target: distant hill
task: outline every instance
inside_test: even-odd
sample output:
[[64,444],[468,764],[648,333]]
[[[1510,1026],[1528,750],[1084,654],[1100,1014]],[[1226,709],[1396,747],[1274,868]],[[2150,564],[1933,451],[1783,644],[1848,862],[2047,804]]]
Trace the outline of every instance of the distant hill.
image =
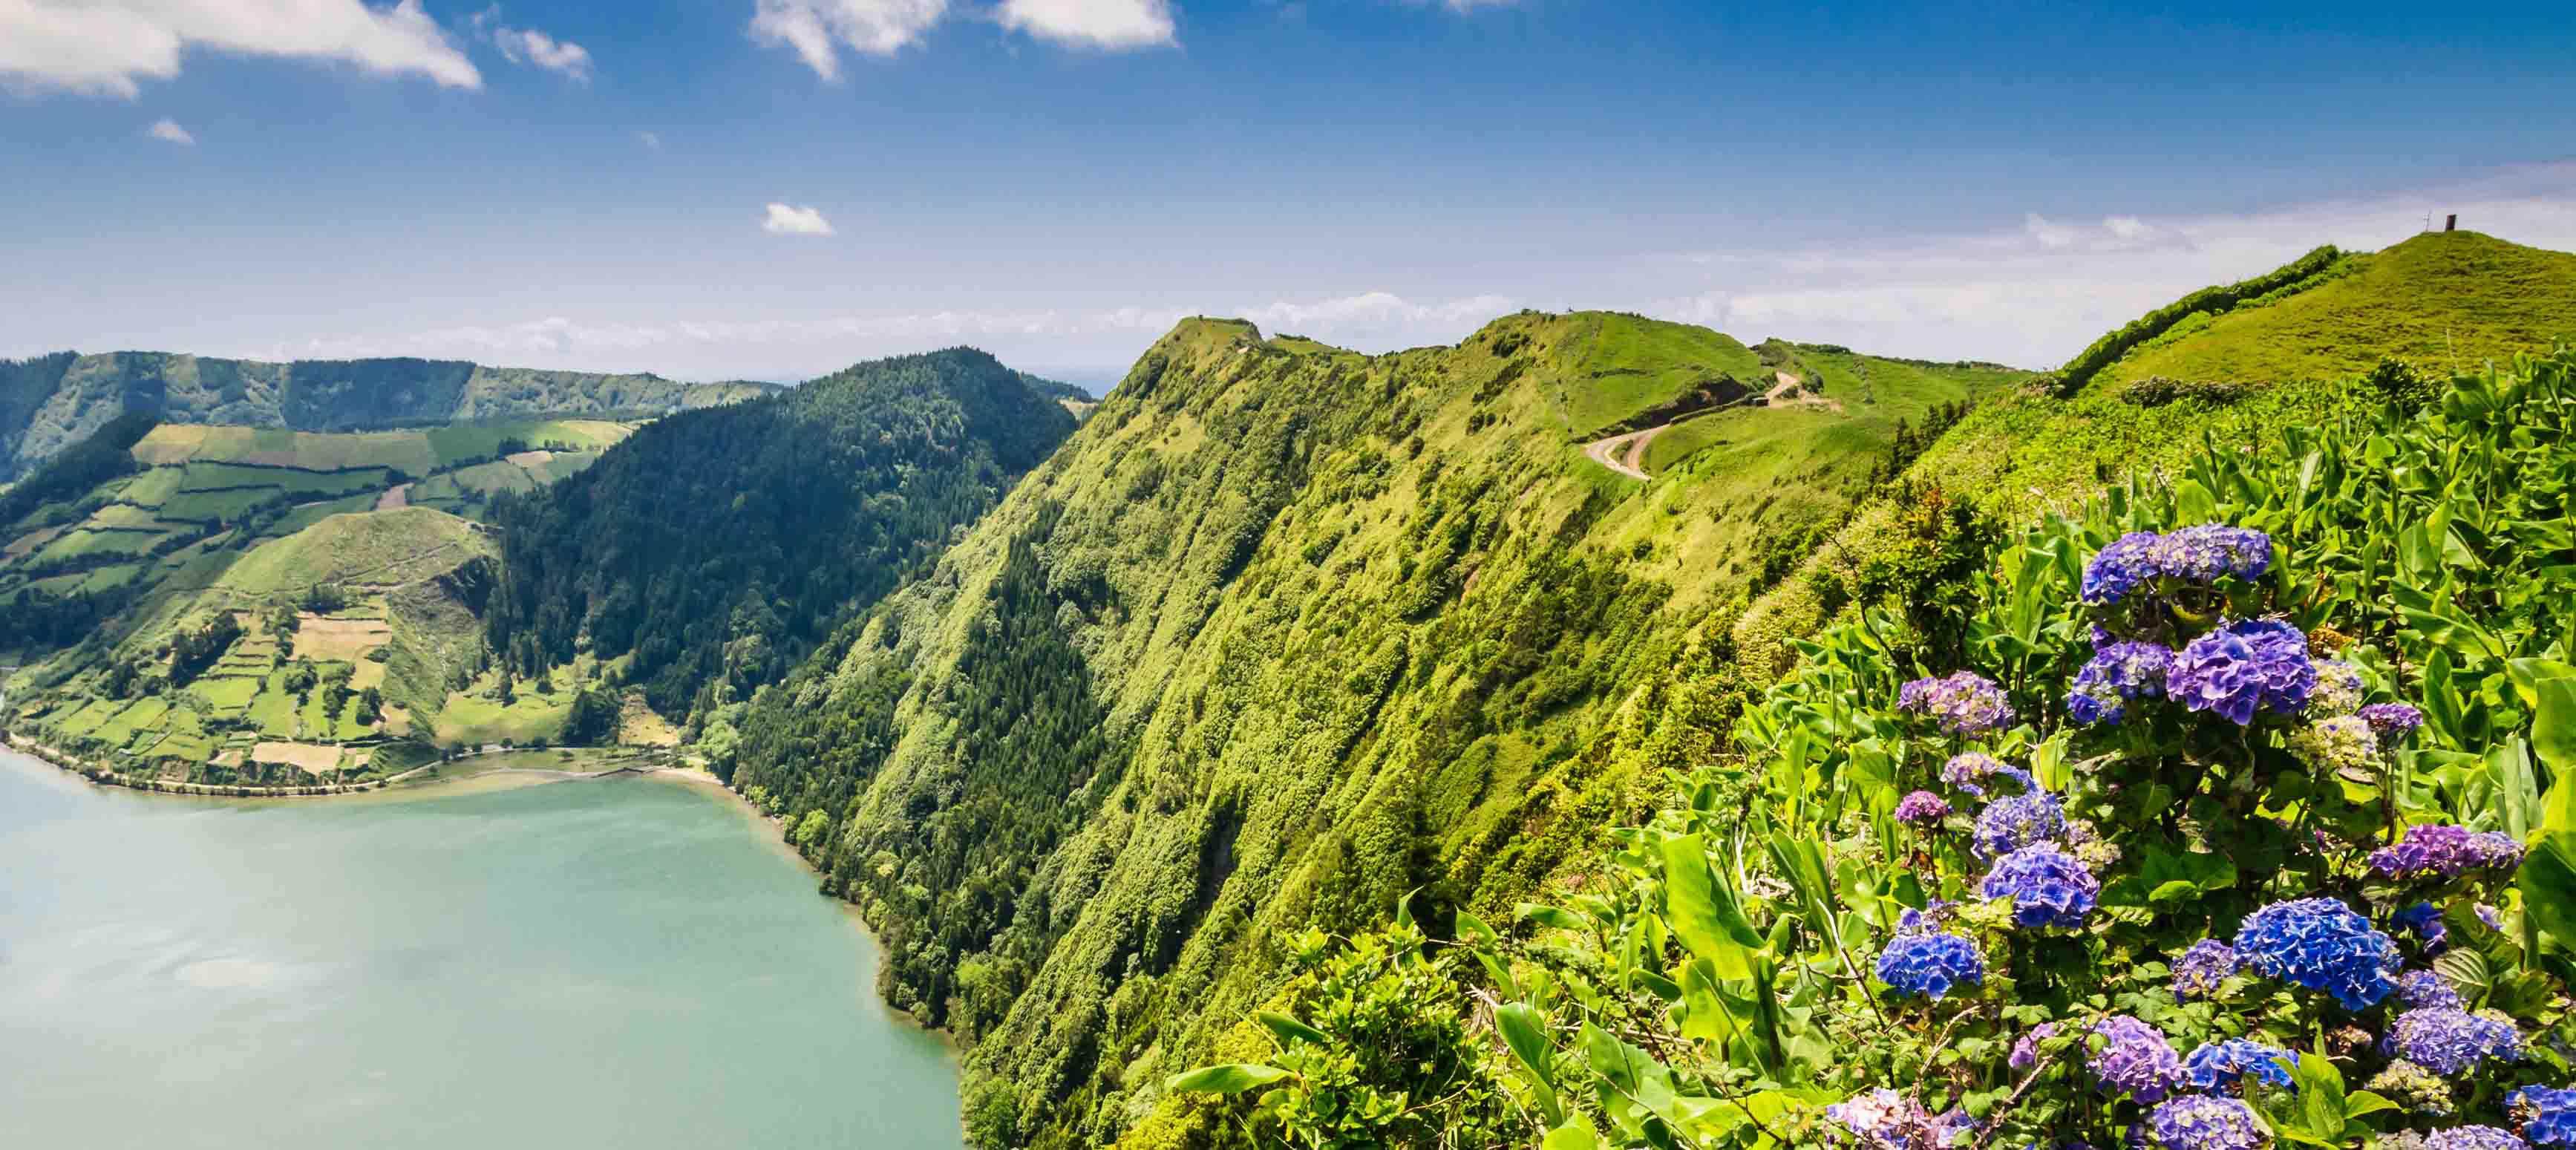
[[580,475],[543,491],[494,503],[506,559],[489,620],[492,645],[518,674],[535,676],[585,655],[610,663],[657,710],[676,719],[725,705],[782,676],[848,615],[873,603],[909,571],[936,558],[956,528],[973,521],[1072,432],[1076,421],[1065,403],[1074,390],[1011,370],[981,351],[960,348],[864,363],[763,399],[671,416],[647,425]]
[[432,425],[548,414],[622,414],[650,416],[731,402],[780,390],[779,385],[741,381],[692,385],[647,374],[605,374],[489,367],[466,362],[402,358],[276,363],[156,352],[66,353],[0,363],[0,484],[17,479],[54,454],[128,411],[155,413],[161,421],[323,431]]
[[2516,353],[2546,353],[2558,342],[2576,340],[2576,255],[2523,246],[2477,232],[2424,233],[2376,253],[2349,253],[2329,247],[2242,284],[2199,291],[2103,337],[2060,371],[2069,391],[2090,384],[2119,385],[2155,377],[2181,381],[2271,382],[2326,379],[2359,374],[2387,355],[2407,360],[2430,372],[2468,371],[2490,360],[2509,362]]

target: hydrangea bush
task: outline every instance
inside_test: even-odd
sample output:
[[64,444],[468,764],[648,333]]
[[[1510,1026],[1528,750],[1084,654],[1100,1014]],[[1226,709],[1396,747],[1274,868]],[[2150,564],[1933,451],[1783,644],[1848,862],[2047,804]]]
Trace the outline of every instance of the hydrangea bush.
[[[2292,1146],[2440,1150],[2576,1147],[2576,1036],[2565,985],[2576,943],[2576,541],[2563,526],[2576,468],[2576,355],[2529,379],[2460,379],[2440,408],[2371,428],[2286,431],[2280,456],[2250,462],[2213,452],[2165,487],[2115,489],[2080,521],[2053,520],[2000,547],[1953,644],[1915,643],[1905,612],[1873,609],[1803,651],[1804,665],[1738,722],[1745,759],[1673,775],[1675,806],[1618,838],[1611,881],[1584,885],[1562,905],[1523,905],[1498,927],[1462,911],[1455,933],[1482,975],[1469,995],[1492,1021],[1491,1066],[1543,1150],[1620,1146],[2242,1150]],[[1961,650],[1969,666],[1913,664],[1924,652]]]

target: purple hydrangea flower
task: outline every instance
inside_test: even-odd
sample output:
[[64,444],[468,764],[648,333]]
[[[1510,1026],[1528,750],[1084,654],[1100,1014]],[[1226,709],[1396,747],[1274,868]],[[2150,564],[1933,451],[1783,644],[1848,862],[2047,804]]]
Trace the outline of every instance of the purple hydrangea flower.
[[2363,706],[2357,713],[2377,734],[2383,746],[2392,746],[2420,727],[2424,720],[2419,708],[2403,703],[2382,703]]
[[2230,576],[2250,582],[2261,579],[2271,560],[2272,540],[2263,532],[2217,524],[2189,526],[2166,534],[2154,552],[2160,575],[2198,584],[2211,584]]
[[2118,723],[2126,716],[2127,703],[2144,698],[2160,698],[2164,696],[2175,652],[2147,642],[2113,642],[2097,645],[2096,654],[2077,673],[2066,701],[2072,718],[2080,724]]
[[1901,685],[1899,710],[1934,715],[1943,731],[1969,737],[2009,727],[2017,717],[1999,685],[1971,672],[1960,671],[1944,677],[1913,680]]
[[2368,862],[2373,871],[2391,878],[2455,877],[2471,869],[2507,870],[2519,865],[2524,849],[2512,836],[2499,832],[2474,832],[2452,824],[2425,824],[2409,827],[2402,841],[2371,853]]
[[2184,1060],[2186,1074],[2194,1085],[2204,1090],[2221,1091],[2235,1087],[2240,1080],[2248,1075],[2265,1084],[2284,1087],[2292,1085],[2291,1066],[2295,1057],[2287,1051],[2255,1040],[2238,1038],[2206,1043],[2192,1051]]
[[1920,909],[1906,908],[1900,913],[1896,934],[1928,933],[1939,930],[1956,904],[1937,898],[1927,900],[1926,906]]
[[2505,925],[2497,908],[2487,904],[2479,903],[2474,908],[2474,912],[2481,923],[2491,930],[2502,931]]
[[2362,1010],[2384,999],[2394,988],[2393,972],[2399,958],[2394,941],[2336,898],[2314,898],[2269,904],[2245,918],[2234,946],[2247,963],[2262,974],[2314,990],[2327,992],[2348,1010]]
[[2160,572],[2153,554],[2161,538],[2152,532],[2131,532],[2109,544],[2088,563],[2081,582],[2080,599],[2085,604],[2099,606],[2115,605],[2137,587],[2150,581]]
[[2131,1015],[2108,1016],[2093,1027],[2093,1034],[2106,1040],[2103,1047],[2092,1054],[2087,1065],[2104,1095],[2131,1094],[2143,1103],[2155,1103],[2187,1085],[2187,1076],[2178,1055],[2161,1031]]
[[1950,814],[1952,809],[1947,801],[1931,791],[1917,790],[1905,796],[1895,807],[1894,817],[1900,821],[1919,824],[1936,823]]
[[2167,1150],[2260,1150],[2272,1143],[2268,1129],[2245,1103],[2237,1099],[2189,1094],[2157,1105],[2147,1118],[2154,1144]]
[[2576,1147],[2576,1089],[2525,1086],[2508,1097],[2507,1112],[2520,1127],[2523,1137],[2540,1146]]
[[2458,1010],[2465,1009],[2466,1003],[2457,990],[2435,971],[2418,969],[2401,974],[2397,980],[2396,992],[2401,1002],[2408,1007],[2438,1007]]
[[2529,1150],[2529,1143],[2507,1131],[2482,1125],[2467,1125],[2428,1132],[2422,1139],[2423,1150]]
[[2513,1061],[2522,1055],[2522,1038],[2509,1021],[2477,1015],[2449,1007],[2422,1007],[2403,1012],[2391,1026],[2383,1044],[2388,1052],[2444,1077],[2458,1077],[2487,1060]]
[[2028,1070],[2037,1064],[2037,1044],[2054,1036],[2059,1030],[2058,1024],[2052,1022],[2041,1024],[2026,1032],[2017,1040],[2008,1057],[2008,1066],[2015,1070]]
[[2080,862],[2053,843],[2043,841],[2011,852],[1996,860],[1980,887],[1980,896],[1989,899],[2012,898],[2015,923],[2025,927],[2079,927],[2094,905],[2100,888],[2097,880]]
[[1929,1113],[1920,1103],[1891,1089],[1881,1088],[1826,1107],[1826,1115],[1852,1133],[1865,1150],[1935,1150],[1953,1145],[1961,1135],[1974,1129],[1974,1122],[1961,1110],[1936,1116]]
[[1938,1001],[1958,985],[1981,986],[1985,964],[1975,944],[1968,939],[1948,933],[1901,933],[1890,941],[1876,962],[1876,975],[1901,997],[1923,996]]
[[1975,850],[1981,857],[1993,859],[2039,842],[2062,840],[2066,835],[2067,827],[2059,801],[2043,790],[2004,798],[1990,804],[1979,814],[1975,828]]
[[2191,710],[2215,712],[2240,726],[2250,724],[2258,710],[2295,715],[2302,710],[2316,678],[2304,634],[2288,624],[2274,620],[2250,619],[2230,622],[2193,640],[2173,661],[2167,683],[2168,694]]
[[2172,989],[2177,999],[2184,1001],[2215,997],[2224,980],[2242,970],[2244,963],[2232,946],[2218,939],[2204,939],[2194,943],[2172,965]]
[[1952,757],[1943,765],[1942,776],[1944,782],[1972,796],[1985,797],[1985,791],[1980,784],[1991,778],[2009,778],[2019,783],[2024,794],[2041,789],[2026,771],[2011,766],[1992,756],[1978,752],[1967,752]]

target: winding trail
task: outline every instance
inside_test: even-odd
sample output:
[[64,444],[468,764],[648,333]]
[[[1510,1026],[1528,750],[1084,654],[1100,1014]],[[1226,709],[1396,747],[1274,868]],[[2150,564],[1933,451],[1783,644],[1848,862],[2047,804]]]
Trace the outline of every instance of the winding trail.
[[1599,440],[1586,445],[1585,452],[1594,462],[1617,473],[1642,481],[1652,478],[1642,469],[1647,446],[1654,438],[1672,425],[1668,423]]

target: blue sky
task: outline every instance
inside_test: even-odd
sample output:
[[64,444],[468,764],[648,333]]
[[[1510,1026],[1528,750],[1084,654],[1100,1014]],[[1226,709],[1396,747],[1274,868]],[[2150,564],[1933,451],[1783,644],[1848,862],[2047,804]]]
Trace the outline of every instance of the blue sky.
[[2249,274],[2323,241],[2373,248],[2405,237],[2433,210],[2520,242],[2576,249],[2576,30],[2539,4],[2457,11],[2356,3],[1825,5],[1396,0],[509,0],[0,0],[0,351],[148,348],[276,357],[414,353],[529,365],[795,379],[866,357],[968,341],[1027,366],[1094,380],[1114,374],[1179,315],[1220,312],[1370,350],[1455,339],[1510,308],[1614,307],[1709,323],[1738,336],[1830,339],[1888,353],[2051,364],[2123,318],[2199,284]]

